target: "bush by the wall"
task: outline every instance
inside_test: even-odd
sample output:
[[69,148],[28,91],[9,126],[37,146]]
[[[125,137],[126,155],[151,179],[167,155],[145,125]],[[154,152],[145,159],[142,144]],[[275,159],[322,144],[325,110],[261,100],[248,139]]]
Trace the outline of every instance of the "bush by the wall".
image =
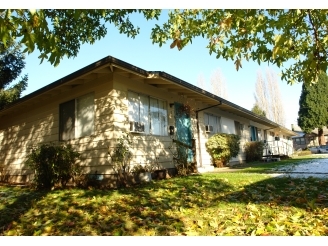
[[131,152],[132,139],[132,135],[129,133],[124,133],[121,137],[117,139],[117,143],[115,148],[111,151],[109,148],[108,153],[111,159],[112,168],[117,176],[118,180],[118,185],[120,186],[124,186],[126,187],[131,185],[131,174],[132,176],[131,169],[131,162],[133,155],[132,150]]
[[207,152],[211,155],[212,159],[214,165],[219,166],[226,165],[232,157],[236,157],[238,155],[240,147],[239,146],[240,142],[240,138],[238,135],[232,134],[218,133],[209,138],[205,145]]
[[255,141],[251,142],[247,142],[245,145],[246,162],[256,161],[260,161],[262,159],[264,147],[264,143],[259,141]]
[[61,145],[47,144],[43,144],[33,150],[27,157],[26,163],[34,172],[34,178],[33,183],[37,189],[52,189],[55,185],[60,183],[64,188],[69,180],[80,173],[80,167],[76,164],[76,160],[79,158],[80,154],[73,149],[71,145]]

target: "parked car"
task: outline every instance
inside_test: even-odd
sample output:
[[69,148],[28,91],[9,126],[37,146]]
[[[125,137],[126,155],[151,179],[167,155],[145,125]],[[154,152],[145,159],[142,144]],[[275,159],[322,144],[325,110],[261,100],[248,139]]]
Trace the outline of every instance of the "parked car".
[[309,150],[312,151],[310,152],[314,154],[319,153],[328,153],[328,146],[326,145],[322,145],[320,146],[314,146],[309,148]]
[[318,148],[318,153],[328,153],[328,145],[320,145],[319,150]]

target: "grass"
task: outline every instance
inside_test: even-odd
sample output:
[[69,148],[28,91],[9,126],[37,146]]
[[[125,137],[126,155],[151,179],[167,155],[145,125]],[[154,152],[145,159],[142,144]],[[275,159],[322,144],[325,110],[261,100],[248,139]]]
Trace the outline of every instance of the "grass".
[[[28,188],[0,186],[0,235],[328,235],[328,180],[315,179],[271,178],[268,174],[248,172],[246,168],[238,172],[195,175],[157,181],[127,189],[112,190],[80,189],[75,188],[63,190],[59,189],[47,192],[43,191],[35,191]],[[275,166],[281,163],[269,164]],[[271,167],[266,166],[268,171]]]

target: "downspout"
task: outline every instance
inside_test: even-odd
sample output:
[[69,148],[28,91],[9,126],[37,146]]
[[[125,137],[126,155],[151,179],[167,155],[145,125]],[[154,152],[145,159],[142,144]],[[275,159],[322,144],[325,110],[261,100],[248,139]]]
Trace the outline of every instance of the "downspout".
[[222,101],[220,101],[220,103],[216,105],[210,106],[202,109],[196,110],[195,109],[196,117],[197,130],[198,140],[198,145],[199,157],[200,167],[202,167],[202,160],[200,140],[200,131],[198,117],[198,112],[211,108],[221,105],[222,105]]

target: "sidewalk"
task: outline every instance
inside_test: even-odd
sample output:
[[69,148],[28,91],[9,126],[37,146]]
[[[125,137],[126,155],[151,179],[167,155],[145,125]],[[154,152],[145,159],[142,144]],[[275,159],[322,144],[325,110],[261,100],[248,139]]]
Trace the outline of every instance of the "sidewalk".
[[209,172],[210,173],[214,173],[231,172],[237,172],[243,169],[251,167],[254,167],[265,164],[266,163],[250,164],[244,163],[246,164],[238,164],[231,167],[214,168],[214,170]]

